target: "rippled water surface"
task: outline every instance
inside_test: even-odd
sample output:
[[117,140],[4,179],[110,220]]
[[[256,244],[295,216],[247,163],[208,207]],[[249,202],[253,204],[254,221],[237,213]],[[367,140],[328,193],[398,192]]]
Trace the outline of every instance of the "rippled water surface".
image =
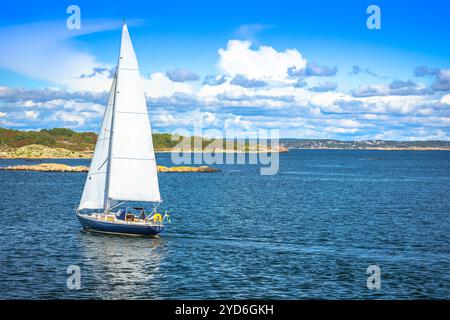
[[[100,235],[82,232],[73,211],[80,199],[86,173],[49,173],[0,171],[0,216],[2,223],[0,238],[0,298],[148,298],[152,299],[199,298],[263,298],[286,299],[321,298],[450,298],[450,152],[305,150],[280,155],[280,172],[274,176],[261,176],[257,165],[220,165],[222,172],[212,174],[190,173],[163,173],[159,175],[164,209],[173,209],[172,223],[159,238],[135,238]],[[366,269],[372,263],[381,267],[381,290],[368,290]],[[81,290],[69,290],[66,285],[68,265],[78,265],[81,269]],[[157,154],[158,163],[171,166],[170,154]],[[38,163],[25,160],[0,160],[0,166],[24,163]],[[57,162],[89,165],[89,160],[51,160]]]

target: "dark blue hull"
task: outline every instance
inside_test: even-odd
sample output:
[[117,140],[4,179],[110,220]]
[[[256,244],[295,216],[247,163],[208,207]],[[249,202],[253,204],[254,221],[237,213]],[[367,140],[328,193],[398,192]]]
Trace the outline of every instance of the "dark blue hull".
[[101,221],[91,218],[86,215],[76,214],[82,226],[85,230],[103,233],[112,234],[116,234],[140,236],[149,236],[156,235],[163,231],[164,227],[162,225],[158,226],[150,225],[143,225],[129,224],[109,222],[105,221]]

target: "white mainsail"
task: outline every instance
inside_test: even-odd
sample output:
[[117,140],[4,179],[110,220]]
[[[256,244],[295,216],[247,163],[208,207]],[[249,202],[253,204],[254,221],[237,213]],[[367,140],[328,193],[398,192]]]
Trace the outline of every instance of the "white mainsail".
[[80,205],[80,209],[88,208],[93,209],[103,208],[108,211],[111,200],[161,202],[152,137],[151,128],[146,105],[146,101],[137,61],[128,30],[124,23],[122,34],[118,65],[101,129]]

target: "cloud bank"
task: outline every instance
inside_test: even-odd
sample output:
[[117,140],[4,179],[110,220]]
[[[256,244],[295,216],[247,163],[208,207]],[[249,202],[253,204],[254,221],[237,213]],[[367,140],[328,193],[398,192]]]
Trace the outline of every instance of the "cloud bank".
[[[230,40],[224,48],[218,49],[217,64],[217,73],[204,75],[202,81],[197,73],[188,69],[175,68],[164,72],[155,72],[143,78],[149,111],[154,129],[165,133],[180,128],[191,129],[195,119],[202,119],[206,128],[222,130],[230,128],[242,130],[279,129],[283,137],[314,138],[413,140],[436,139],[450,139],[450,69],[419,67],[414,71],[414,79],[397,79],[386,82],[369,69],[355,66],[350,70],[342,70],[336,66],[319,65],[309,61],[296,49],[279,50],[267,45],[256,46],[249,40]],[[83,130],[97,131],[104,109],[110,84],[113,66],[99,61],[89,54],[70,50],[70,59],[79,59],[75,65],[66,66],[67,60],[59,55],[66,49],[66,37],[61,35],[47,42],[60,50],[53,56],[61,70],[56,74],[41,72],[46,66],[8,64],[4,59],[16,52],[17,48],[1,53],[0,67],[24,74],[29,77],[44,79],[60,85],[55,89],[47,88],[35,89],[0,87],[0,126],[29,129],[62,126]],[[340,71],[355,78],[367,74],[374,76],[375,83],[362,84],[346,92],[342,91],[337,76]],[[91,30],[102,30],[115,27],[104,25]],[[47,57],[44,64],[51,63]],[[25,53],[21,59],[29,57]]]

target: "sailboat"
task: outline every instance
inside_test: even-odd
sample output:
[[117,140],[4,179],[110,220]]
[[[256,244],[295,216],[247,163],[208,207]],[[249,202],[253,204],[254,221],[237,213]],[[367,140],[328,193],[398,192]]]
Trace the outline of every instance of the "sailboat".
[[[141,80],[138,64],[127,26],[123,23],[119,56],[116,69],[90,167],[79,206],[75,213],[84,230],[104,233],[134,235],[155,235],[163,231],[166,214],[163,216],[156,211],[161,201],[150,121],[148,115],[144,90]],[[130,202],[148,202],[153,203],[153,210],[142,208],[123,208],[123,203]]]

